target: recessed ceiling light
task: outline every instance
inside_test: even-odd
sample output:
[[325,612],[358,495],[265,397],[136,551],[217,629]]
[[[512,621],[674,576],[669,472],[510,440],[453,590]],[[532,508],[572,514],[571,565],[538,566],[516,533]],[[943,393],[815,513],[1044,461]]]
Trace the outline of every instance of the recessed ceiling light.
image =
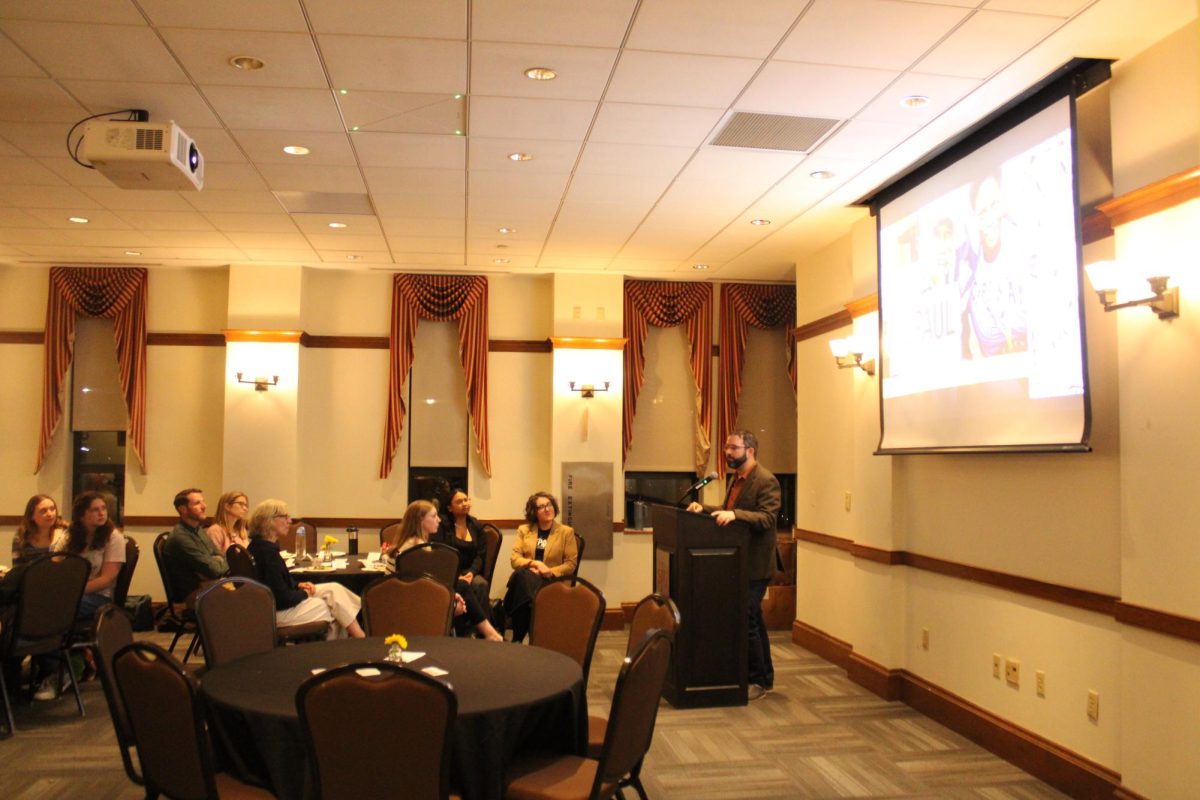
[[459,136],[463,135],[461,129],[457,129],[459,130],[455,130],[454,134]]
[[140,256],[142,255],[141,251],[131,250],[127,250],[123,253],[128,256]]
[[919,95],[910,95],[901,98],[899,102],[902,107],[913,109],[921,108],[929,104],[930,100],[929,96]]
[[76,216],[73,216],[68,218],[70,222],[80,224],[86,224],[90,221],[88,218]]
[[348,90],[344,88],[342,88],[338,90],[339,95],[343,95],[343,96],[348,94]]
[[347,260],[352,261],[357,261],[361,259],[361,256],[356,254],[347,255]]
[[435,398],[426,398],[424,402],[428,405],[433,405],[437,402]]
[[300,156],[307,155],[311,152],[309,148],[298,145],[289,145],[282,148],[286,154]]
[[693,270],[702,271],[710,269],[708,264],[698,263],[700,264],[693,264],[692,267]]
[[497,230],[501,234],[507,235],[516,232],[515,228],[506,227],[502,227]]
[[354,125],[356,126],[351,126],[350,130],[353,132],[358,131],[360,130],[360,126]]
[[459,100],[463,98],[463,94],[455,94],[454,97],[455,100]]
[[493,259],[493,264],[506,264],[510,263],[510,259],[504,258],[497,258]]
[[809,177],[818,180],[826,180],[834,177],[834,173],[827,170],[817,170],[809,173]]
[[771,221],[766,219],[761,218],[751,219],[750,224],[758,226],[763,226],[771,224]]
[[524,70],[524,75],[531,80],[542,81],[547,81],[555,79],[557,75],[556,71],[548,67],[532,67]]
[[328,222],[328,227],[335,229],[342,229],[347,227],[347,223],[337,222]]
[[532,160],[535,157],[531,154],[522,152],[516,152],[508,154],[507,158],[512,161],[516,162],[520,162]]
[[253,56],[236,56],[230,58],[228,63],[236,69],[247,71],[254,71],[259,70],[265,67],[265,62]]

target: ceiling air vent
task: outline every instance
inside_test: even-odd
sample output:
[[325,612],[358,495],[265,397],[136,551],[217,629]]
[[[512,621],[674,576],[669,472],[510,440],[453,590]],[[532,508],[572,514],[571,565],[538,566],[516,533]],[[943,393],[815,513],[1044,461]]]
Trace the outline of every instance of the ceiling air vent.
[[808,153],[838,124],[840,120],[757,113],[736,112],[730,118],[709,144],[719,146]]

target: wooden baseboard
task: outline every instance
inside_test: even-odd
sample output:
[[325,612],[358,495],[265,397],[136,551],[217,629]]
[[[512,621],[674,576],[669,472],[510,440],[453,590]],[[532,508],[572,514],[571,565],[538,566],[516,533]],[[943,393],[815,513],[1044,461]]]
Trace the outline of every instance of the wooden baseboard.
[[853,646],[797,619],[793,625],[792,642],[845,669],[851,680],[886,700],[898,700],[1073,797],[1110,798],[1117,800],[1145,800],[1122,786],[1120,774],[996,715],[904,669],[889,669],[853,651]]
[[601,625],[601,630],[608,631],[619,630],[623,630],[626,622],[625,611],[620,607],[616,608],[606,608]]

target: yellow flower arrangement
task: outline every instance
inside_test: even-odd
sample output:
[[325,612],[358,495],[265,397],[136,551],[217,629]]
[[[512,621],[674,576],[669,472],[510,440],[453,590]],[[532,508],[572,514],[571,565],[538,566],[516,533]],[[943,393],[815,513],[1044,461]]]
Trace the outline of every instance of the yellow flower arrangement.
[[323,546],[325,550],[329,550],[332,546],[338,544],[338,540],[336,537],[329,535],[325,535],[323,542]]
[[393,634],[385,638],[385,644],[390,646],[384,660],[396,664],[403,664],[403,651],[408,645],[406,637],[400,634]]
[[398,645],[402,648],[408,648],[407,638],[400,634],[393,634],[385,638],[385,644],[391,645],[394,644]]

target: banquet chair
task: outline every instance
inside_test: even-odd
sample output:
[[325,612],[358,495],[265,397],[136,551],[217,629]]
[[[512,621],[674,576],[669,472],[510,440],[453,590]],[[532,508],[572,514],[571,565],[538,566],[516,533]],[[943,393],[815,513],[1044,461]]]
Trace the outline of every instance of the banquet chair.
[[[303,682],[296,694],[296,705],[306,748],[314,797],[325,800],[395,797],[423,800],[448,799],[452,731],[457,713],[457,700],[452,687],[416,671],[383,661],[333,667]],[[363,765],[362,741],[387,742],[386,765]],[[399,719],[397,709],[404,709]]]
[[[136,542],[129,536],[125,536],[125,561],[121,566],[113,588],[112,602],[117,608],[125,609],[133,574],[136,569],[140,556],[140,549]],[[77,622],[72,634],[72,650],[87,649],[94,648],[96,636],[96,622],[94,619],[84,622]]]
[[[672,600],[655,592],[642,599],[636,606],[633,613],[627,645],[627,656],[631,655],[650,629],[660,629],[674,641],[681,622],[680,614],[676,605]],[[588,716],[588,756],[595,758],[599,757],[603,744],[608,722],[607,718],[593,715]],[[640,762],[633,772],[635,779],[640,772]]]
[[135,642],[118,651],[112,661],[112,674],[126,714],[138,756],[147,797],[196,798],[271,798],[270,793],[241,782],[229,775],[215,772],[212,749],[205,723],[205,711],[198,693],[198,684],[168,652],[151,643]]
[[437,542],[428,542],[405,551],[396,558],[395,567],[395,575],[402,577],[413,578],[428,575],[442,583],[454,593],[457,581],[459,557],[456,549],[448,545]]
[[574,536],[576,544],[577,550],[576,568],[572,577],[574,579],[579,578],[579,574],[582,567],[582,562],[586,544],[586,540],[578,532],[574,532]]
[[632,785],[644,800],[646,795],[636,774],[651,743],[661,694],[669,667],[672,642],[667,634],[658,630],[650,630],[632,654],[625,658],[617,679],[610,711],[610,722],[600,755],[596,759],[571,755],[532,754],[518,758],[507,770],[509,781],[505,793],[506,800],[602,800],[620,794],[622,785]]
[[186,605],[187,598],[180,595],[171,578],[163,557],[163,549],[170,532],[163,532],[155,539],[152,549],[163,586],[166,599],[165,612],[158,625],[167,624],[174,628],[175,634],[168,649],[172,653],[180,638],[189,633],[192,637],[185,651],[183,660],[185,664],[197,646],[198,640],[198,627],[194,611]]
[[391,634],[446,636],[450,631],[453,608],[453,594],[443,583],[428,575],[410,578],[393,575],[375,581],[367,587],[362,596],[362,611],[365,632],[369,636],[387,636]]
[[[90,572],[90,563],[81,556],[65,553],[55,553],[40,558],[27,566],[20,574],[17,586],[18,598],[10,629],[4,637],[0,637],[0,661],[55,652],[60,654],[59,678],[65,665],[81,717],[85,714],[77,680],[68,655],[70,637],[81,597]],[[3,703],[8,736],[16,731],[4,671],[0,669],[0,699]]]
[[540,589],[534,599],[530,629],[530,644],[553,650],[571,658],[579,664],[586,684],[596,640],[606,607],[605,598],[598,588],[586,580],[572,576],[563,576],[548,583]]
[[279,537],[278,542],[281,550],[296,552],[296,539],[299,528],[304,527],[305,534],[306,553],[310,555],[318,552],[318,530],[316,526],[306,521],[297,519],[291,522],[286,534]]
[[394,547],[398,543],[401,529],[401,521],[396,521],[384,526],[380,529],[380,547],[381,551],[384,544],[390,544]]
[[503,534],[496,526],[490,523],[484,523],[481,528],[485,538],[485,559],[481,575],[487,582],[491,588],[495,569],[499,554],[502,547]]
[[269,589],[253,579],[237,577],[219,580],[206,588],[198,595],[195,606],[206,666],[210,670],[243,656],[272,650],[276,643],[274,599]]
[[99,610],[96,617],[96,635],[94,643],[98,673],[106,699],[126,774],[136,785],[143,785],[144,781],[139,772],[134,768],[131,751],[134,747],[134,741],[126,713],[115,684],[112,671],[112,661],[117,652],[134,641],[131,621],[128,615],[114,604],[109,604]]
[[254,559],[247,549],[238,543],[234,543],[229,546],[224,554],[229,568],[229,577],[257,578],[257,573]]

